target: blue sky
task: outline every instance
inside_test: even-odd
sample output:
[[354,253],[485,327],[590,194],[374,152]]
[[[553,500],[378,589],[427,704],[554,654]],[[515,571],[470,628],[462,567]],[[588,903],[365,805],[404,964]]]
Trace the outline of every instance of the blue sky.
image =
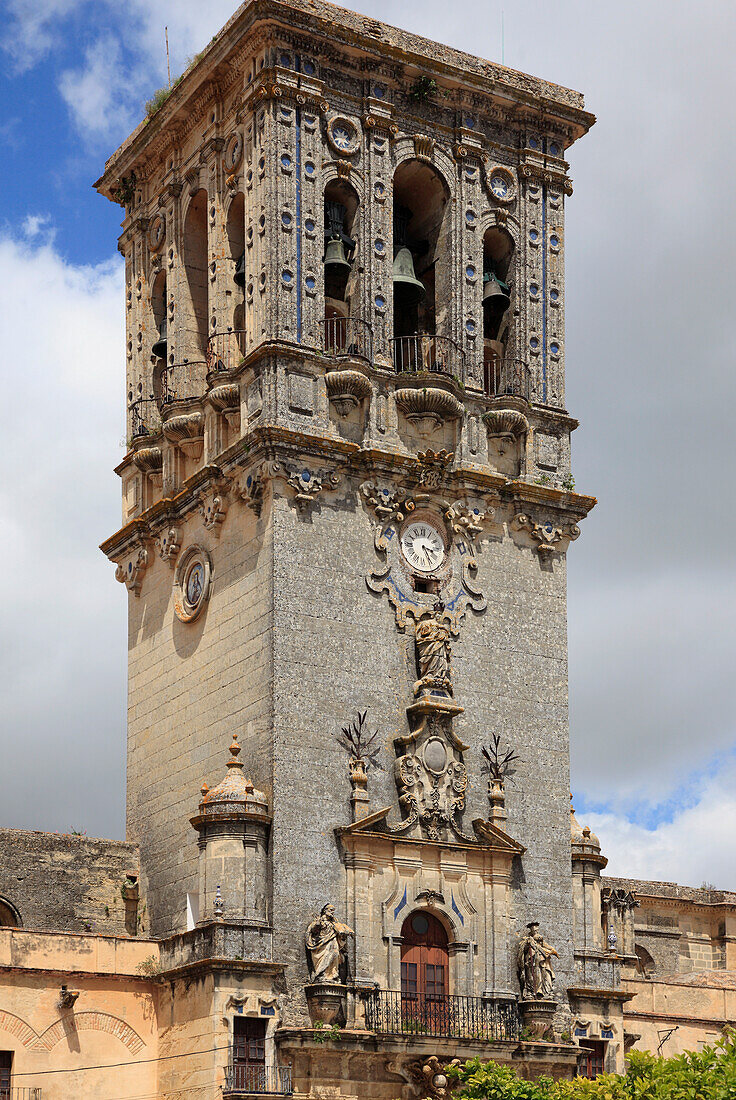
[[[731,2],[700,3],[622,0],[615,8],[581,0],[504,2],[506,64],[582,90],[599,123],[569,154],[575,192],[567,207],[567,407],[582,423],[572,442],[577,487],[600,498],[568,556],[572,767],[578,817],[599,832],[613,872],[736,887],[736,852],[712,838],[736,830],[736,736],[733,655],[736,650],[732,409],[736,404],[731,295],[736,237],[732,194],[736,168],[731,117],[736,88],[732,56],[736,10]],[[6,0],[0,32],[2,105],[0,128],[3,210],[0,220],[0,319],[5,337],[5,423],[0,491],[8,572],[13,578],[0,621],[3,760],[15,781],[4,793],[1,824],[123,835],[125,598],[96,545],[119,525],[119,485],[112,471],[122,453],[124,387],[122,270],[116,247],[121,212],[91,189],[108,156],[142,116],[145,99],[166,80],[164,25],[168,26],[174,76],[233,13],[230,3],[187,0]],[[501,3],[470,0],[452,8],[435,0],[363,3],[356,10],[500,61]]]

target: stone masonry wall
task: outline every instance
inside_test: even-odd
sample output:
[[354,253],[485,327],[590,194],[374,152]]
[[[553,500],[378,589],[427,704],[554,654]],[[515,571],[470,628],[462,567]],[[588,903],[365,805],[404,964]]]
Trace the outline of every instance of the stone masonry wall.
[[182,528],[184,545],[198,544],[209,551],[214,571],[209,604],[194,623],[184,625],[174,614],[172,593],[173,569],[155,555],[141,598],[130,597],[129,641],[130,653],[127,837],[140,843],[143,889],[150,894],[150,930],[155,936],[185,929],[186,893],[198,893],[197,838],[189,820],[196,812],[203,780],[211,786],[225,777],[231,733],[239,733],[246,772],[260,790],[271,790],[270,710],[271,535],[265,518],[261,522],[242,506],[232,512],[219,539],[205,528],[194,514]]
[[0,846],[3,856],[0,866],[0,899],[8,902],[18,914],[22,928],[36,931],[91,932],[120,935],[135,933],[135,927],[126,922],[126,908],[121,892],[128,871],[138,875],[139,854],[136,845],[117,841],[35,831],[0,829]]
[[[275,561],[274,594],[275,763],[273,852],[275,956],[288,965],[292,993],[307,980],[302,939],[307,924],[329,900],[344,919],[345,883],[333,829],[350,821],[350,785],[345,754],[333,737],[358,709],[369,708],[369,725],[381,732],[383,771],[370,771],[369,789],[373,811],[391,805],[393,822],[401,819],[393,773],[393,738],[407,731],[406,707],[411,701],[415,672],[412,633],[399,634],[388,599],[368,591],[364,577],[376,563],[370,520],[356,499],[355,485],[346,484],[342,491],[302,518],[285,498],[276,497],[274,525]],[[527,921],[538,918],[546,936],[560,952],[560,986],[566,985],[572,975],[569,789],[567,733],[565,579],[564,557],[544,567],[535,551],[520,548],[499,524],[482,541],[478,582],[488,600],[488,609],[477,617],[470,610],[452,647],[456,701],[466,708],[454,728],[470,746],[465,756],[470,785],[464,826],[488,812],[487,781],[480,773],[480,747],[496,731],[520,756],[518,770],[508,787],[508,833],[527,847],[513,884],[515,930],[521,934]]]

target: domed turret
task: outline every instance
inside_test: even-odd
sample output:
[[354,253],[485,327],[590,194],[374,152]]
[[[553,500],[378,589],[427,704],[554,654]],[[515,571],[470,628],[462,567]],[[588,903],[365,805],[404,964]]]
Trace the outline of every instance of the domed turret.
[[202,786],[198,814],[190,821],[199,834],[199,924],[213,920],[265,922],[267,913],[267,844],[270,819],[267,797],[245,775],[238,738],[235,733],[231,744],[226,777],[215,787]]

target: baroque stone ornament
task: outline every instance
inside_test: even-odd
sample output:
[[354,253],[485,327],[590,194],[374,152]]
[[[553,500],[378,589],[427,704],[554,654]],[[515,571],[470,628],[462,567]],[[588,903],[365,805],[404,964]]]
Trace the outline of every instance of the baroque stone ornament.
[[467,771],[462,755],[468,748],[455,734],[452,727],[452,716],[462,711],[462,707],[428,704],[417,715],[420,719],[418,726],[411,732],[395,740],[397,755],[395,774],[400,806],[406,815],[404,821],[389,830],[395,834],[406,834],[438,841],[447,840],[450,834],[465,841],[476,842],[463,832],[459,818],[464,810],[467,786]]
[[435,1055],[431,1055],[430,1057],[413,1062],[407,1067],[412,1078],[420,1086],[421,1096],[427,1100],[444,1100],[449,1095],[450,1089],[448,1079],[445,1071],[449,1066],[457,1066],[461,1064],[459,1059],[454,1059],[450,1062]]
[[334,905],[326,904],[321,910],[319,918],[308,925],[305,943],[311,983],[324,982],[344,984],[347,976],[347,938],[354,935],[353,929],[336,921]]
[[258,471],[251,471],[239,482],[237,490],[240,498],[246,505],[252,509],[257,518],[261,515],[265,485],[263,475]]
[[150,561],[150,554],[145,545],[139,544],[127,559],[116,566],[115,579],[125,584],[127,589],[136,596],[140,595],[143,578]]
[[394,396],[397,407],[401,410],[407,420],[414,425],[420,435],[427,436],[440,427],[447,420],[462,417],[463,407],[455,396],[445,390],[429,387],[427,388],[405,388],[396,390]]
[[204,527],[218,535],[228,509],[227,491],[217,488],[201,497],[199,512],[202,517]]
[[[485,598],[475,585],[474,578],[477,571],[475,548],[484,523],[494,514],[481,500],[449,501],[433,501],[429,495],[404,489],[389,483],[365,482],[361,487],[361,496],[378,521],[374,530],[374,546],[383,563],[372,570],[365,579],[369,588],[376,592],[385,592],[394,608],[398,628],[404,632],[409,621],[417,622],[432,611],[439,596],[444,605],[443,617],[453,635],[457,635],[460,623],[468,607],[479,613],[486,608]],[[412,535],[423,523],[430,533],[438,532],[444,540],[445,552],[436,556],[427,568],[415,567],[403,548],[405,534]]]
[[516,956],[517,970],[522,999],[535,999],[550,1000],[553,995],[555,976],[551,961],[553,957],[559,958],[558,952],[546,942],[539,932],[539,922],[531,921],[527,926],[527,932],[518,943]]
[[438,489],[442,484],[454,459],[454,453],[443,449],[436,452],[430,448],[426,450],[417,452],[417,470],[416,479],[421,487],[427,489]]
[[571,541],[575,540],[580,534],[580,528],[574,523],[556,526],[549,520],[540,523],[533,520],[527,515],[523,513],[518,513],[511,522],[511,526],[517,530],[525,530],[537,544],[537,550],[542,555],[551,551],[558,551],[562,550],[561,541],[566,538]]
[[166,528],[160,532],[156,539],[156,545],[159,555],[163,561],[168,562],[173,566],[180,550],[179,535],[178,527],[173,526]]
[[307,466],[300,469],[293,469],[284,475],[287,483],[295,491],[295,502],[298,510],[303,513],[307,511],[309,507],[315,503],[317,498],[324,490],[336,488],[339,483],[339,474],[334,471],[328,471],[312,472]]

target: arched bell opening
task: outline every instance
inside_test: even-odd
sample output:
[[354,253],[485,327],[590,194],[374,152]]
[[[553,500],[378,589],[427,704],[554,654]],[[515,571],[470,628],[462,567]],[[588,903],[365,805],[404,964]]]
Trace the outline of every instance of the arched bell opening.
[[500,375],[503,371],[503,364],[508,355],[508,349],[511,314],[511,268],[514,252],[514,240],[507,230],[498,226],[492,226],[485,232],[483,244],[483,305],[484,327],[484,362],[486,378],[486,393],[499,393],[501,388]]
[[22,924],[18,910],[6,899],[0,897],[0,927],[21,928]]
[[437,916],[425,910],[416,910],[405,919],[401,932],[401,979],[402,1013],[415,1020],[418,1025],[431,1022],[427,1018],[437,1011],[442,1011],[449,994],[449,940],[447,930]]
[[325,318],[325,350],[342,352],[349,342],[349,320],[354,314],[353,303],[358,301],[357,268],[355,257],[357,246],[357,224],[360,198],[350,184],[342,180],[332,180],[326,185],[324,193],[324,235],[325,249],[323,258]]
[[423,161],[412,159],[402,163],[395,172],[393,187],[394,202],[393,211],[394,239],[393,282],[394,338],[401,338],[424,334],[434,335],[441,329],[447,302],[444,294],[449,291],[447,272],[448,236],[449,228],[448,205],[449,193],[444,182],[432,165]]
[[226,224],[227,254],[227,280],[225,290],[228,306],[225,311],[226,325],[211,338],[209,370],[227,370],[237,368],[246,353],[245,314],[245,205],[244,196],[241,191],[233,199],[228,210]]
[[204,361],[206,352],[208,331],[208,256],[207,211],[208,198],[206,190],[201,189],[192,197],[186,216],[184,224],[182,253],[185,273],[184,290],[181,301],[183,347],[178,350],[177,359],[187,358],[191,361]]
[[151,354],[156,358],[166,360],[167,356],[167,289],[166,272],[160,271],[156,276],[153,283],[151,295],[151,305],[156,333],[151,349]]

